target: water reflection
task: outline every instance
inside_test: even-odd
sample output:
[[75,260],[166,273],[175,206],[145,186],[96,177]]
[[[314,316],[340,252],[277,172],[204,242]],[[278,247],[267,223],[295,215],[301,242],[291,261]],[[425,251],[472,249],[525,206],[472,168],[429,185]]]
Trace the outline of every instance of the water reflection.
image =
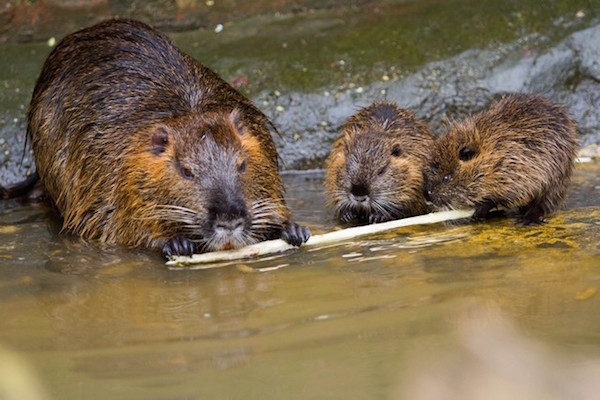
[[44,400],[48,398],[35,372],[29,362],[19,354],[0,345],[0,398],[3,400]]
[[525,336],[512,324],[502,317],[502,313],[498,308],[490,307],[485,308],[473,306],[471,311],[462,316],[456,321],[458,334],[458,350],[447,350],[440,356],[431,358],[415,352],[411,357],[416,367],[397,389],[397,398],[439,400],[514,399],[548,400],[553,399],[596,399],[600,390],[600,384],[597,378],[600,374],[600,358],[584,362],[574,360],[570,357],[558,355],[547,347]]

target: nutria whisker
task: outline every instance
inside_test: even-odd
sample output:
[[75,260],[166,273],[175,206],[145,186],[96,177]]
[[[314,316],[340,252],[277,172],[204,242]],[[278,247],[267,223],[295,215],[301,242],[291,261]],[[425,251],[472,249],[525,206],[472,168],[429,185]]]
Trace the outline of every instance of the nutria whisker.
[[268,221],[264,220],[266,221],[256,221],[258,222],[252,224],[252,231],[262,231],[271,229],[275,227],[277,227],[281,228],[281,225]]
[[146,215],[138,216],[134,216],[131,218],[138,220],[161,220],[167,222],[174,222],[186,225],[191,225],[197,223],[197,212],[183,207],[164,205],[159,205],[152,210],[147,212]]
[[[279,212],[281,208],[269,201],[265,200],[265,201],[253,203],[250,212],[253,218],[253,220],[268,217],[274,219],[273,223],[278,223],[278,221],[281,217]],[[279,223],[280,226],[283,221],[282,219]]]
[[196,211],[185,207],[167,204],[164,205],[157,205],[156,204],[155,209],[159,211],[163,211],[176,212],[186,214],[194,214],[194,215],[198,212]]
[[406,203],[406,202],[410,202],[412,198],[411,193],[404,193],[400,195],[396,192],[396,198],[392,198],[384,193],[377,193],[377,195],[372,198],[371,202],[378,202],[385,206],[389,208],[395,208],[402,209]]
[[270,225],[277,226],[282,226],[282,222],[279,218],[278,220],[279,215],[272,213],[265,213],[265,214],[253,217],[252,221],[251,221],[253,225],[261,223],[269,223]]
[[253,228],[261,226],[282,227],[282,222],[279,216],[271,214],[266,215],[259,218],[253,218],[251,222]]
[[278,207],[274,206],[271,206],[267,207],[263,207],[259,209],[253,210],[251,211],[254,218],[259,217],[265,215],[269,215],[273,216],[274,215],[278,215]]
[[390,220],[394,219],[393,214],[387,206],[386,204],[382,204],[376,201],[373,201],[372,204],[374,211],[379,214],[385,219],[383,220]]
[[204,228],[204,225],[200,225],[191,223],[187,223],[182,226],[182,230],[191,234],[197,233],[198,232]]
[[252,202],[252,207],[259,207],[264,204],[268,204],[275,205],[276,203],[277,202],[282,201],[284,200],[282,196],[281,198],[265,198],[256,200]]

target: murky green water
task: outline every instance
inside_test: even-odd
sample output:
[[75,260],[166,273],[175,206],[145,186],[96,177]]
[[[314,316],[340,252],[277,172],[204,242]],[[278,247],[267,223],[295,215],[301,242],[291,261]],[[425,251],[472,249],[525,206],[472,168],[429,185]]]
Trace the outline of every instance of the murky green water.
[[[168,270],[157,253],[118,249],[102,250],[57,233],[57,220],[43,207],[4,204],[0,219],[0,354],[8,352],[29,367],[49,399],[204,399],[208,398],[255,399],[284,399],[466,398],[481,385],[500,381],[500,394],[514,394],[514,388],[541,391],[540,398],[572,398],[575,389],[600,393],[595,379],[586,379],[600,364],[600,249],[600,163],[578,164],[566,207],[542,226],[522,227],[507,217],[480,224],[423,226],[321,249],[305,249],[268,259],[206,270]],[[290,204],[298,220],[311,224],[315,232],[329,230],[336,226],[323,206],[320,174],[286,175]],[[496,351],[528,372],[514,378]],[[444,396],[429,397],[432,381]],[[502,329],[505,320],[512,321],[515,331]],[[559,382],[577,378],[575,388]],[[0,361],[0,394],[2,386],[3,365]]]

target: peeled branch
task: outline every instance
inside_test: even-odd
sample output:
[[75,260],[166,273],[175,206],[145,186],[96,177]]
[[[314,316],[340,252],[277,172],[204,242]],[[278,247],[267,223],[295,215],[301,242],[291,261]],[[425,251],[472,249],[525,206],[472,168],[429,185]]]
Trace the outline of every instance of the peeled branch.
[[[473,210],[454,210],[433,213],[381,223],[348,228],[319,235],[311,236],[309,240],[303,244],[302,248],[309,246],[312,247],[350,240],[362,236],[413,225],[430,224],[466,218],[473,214]],[[280,239],[265,241],[234,250],[218,251],[187,256],[177,256],[172,258],[166,263],[170,266],[181,266],[193,264],[202,264],[252,258],[265,255],[278,253],[296,248]]]

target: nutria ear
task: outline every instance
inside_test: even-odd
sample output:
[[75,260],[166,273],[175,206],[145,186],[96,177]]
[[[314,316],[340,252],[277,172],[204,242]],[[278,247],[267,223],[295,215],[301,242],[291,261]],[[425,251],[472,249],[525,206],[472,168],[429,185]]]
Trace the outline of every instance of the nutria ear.
[[244,126],[241,120],[240,115],[240,110],[236,108],[231,113],[229,117],[229,120],[232,125],[235,129],[236,131],[239,135],[243,135],[244,133]]
[[151,143],[151,152],[156,155],[159,155],[165,152],[167,146],[169,142],[169,129],[165,126],[159,126],[154,129],[152,134]]

